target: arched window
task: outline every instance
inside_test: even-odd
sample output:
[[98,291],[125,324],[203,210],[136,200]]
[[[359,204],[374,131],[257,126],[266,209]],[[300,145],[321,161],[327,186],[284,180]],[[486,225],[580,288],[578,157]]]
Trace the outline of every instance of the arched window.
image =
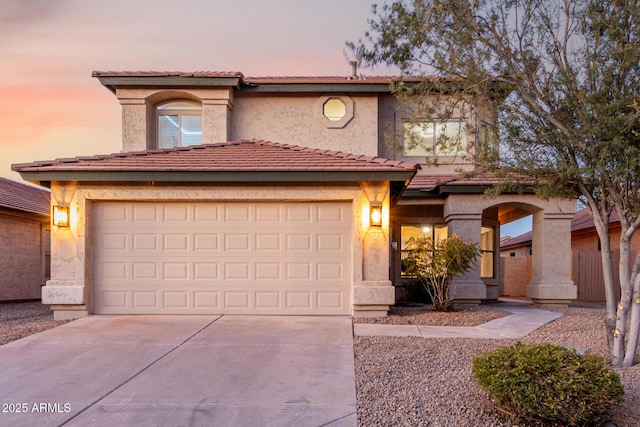
[[156,110],[157,116],[157,148],[168,148],[181,146],[198,145],[202,143],[202,109],[199,104],[187,101],[175,101],[159,105]]

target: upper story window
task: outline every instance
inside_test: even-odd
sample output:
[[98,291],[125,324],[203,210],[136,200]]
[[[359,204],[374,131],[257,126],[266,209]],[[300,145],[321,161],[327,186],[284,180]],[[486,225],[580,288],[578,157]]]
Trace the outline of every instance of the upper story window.
[[198,104],[186,101],[175,101],[159,105],[156,110],[157,116],[157,148],[167,148],[192,145],[198,145],[202,143],[202,107]]
[[423,121],[408,121],[404,122],[404,133],[403,156],[419,156],[423,157],[434,156],[454,156],[460,154],[466,154],[467,150],[467,143],[466,122],[463,120],[449,120],[445,122]]

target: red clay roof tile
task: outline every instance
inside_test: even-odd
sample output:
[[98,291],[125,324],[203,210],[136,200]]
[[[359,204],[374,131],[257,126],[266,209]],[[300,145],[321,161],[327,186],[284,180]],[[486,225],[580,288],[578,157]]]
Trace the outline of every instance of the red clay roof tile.
[[450,174],[449,175],[429,174],[416,174],[407,188],[413,190],[431,191],[442,185],[453,186],[491,186],[505,181],[492,173],[480,173],[476,175],[468,177]]
[[389,171],[416,171],[420,166],[387,159],[276,143],[259,140],[243,140],[222,143],[164,149],[156,149],[137,152],[119,153],[89,157],[68,158],[12,165],[12,169],[19,172],[54,171],[193,171],[199,170],[216,171],[328,171],[370,171],[374,172]]
[[170,71],[92,71],[92,77],[168,77],[172,76],[183,77],[232,77],[244,79],[242,72],[228,71],[202,71],[192,72]]
[[97,78],[104,77],[181,77],[188,78],[192,77],[197,78],[238,78],[247,84],[342,84],[388,84],[401,81],[406,82],[418,82],[424,79],[420,77],[400,76],[315,76],[263,76],[245,77],[242,72],[232,71],[201,71],[193,72],[171,71],[93,71],[92,76]]

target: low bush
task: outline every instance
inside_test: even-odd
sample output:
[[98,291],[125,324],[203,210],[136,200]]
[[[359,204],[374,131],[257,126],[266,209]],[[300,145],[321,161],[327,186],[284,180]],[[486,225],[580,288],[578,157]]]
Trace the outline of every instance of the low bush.
[[604,358],[596,355],[579,355],[575,350],[549,344],[529,345],[518,343],[512,346],[502,347],[485,353],[473,359],[472,372],[479,385],[486,389],[495,402],[497,407],[511,417],[512,421],[546,425],[571,426],[596,425],[607,420],[612,411],[622,403],[624,391],[618,375],[606,368]]

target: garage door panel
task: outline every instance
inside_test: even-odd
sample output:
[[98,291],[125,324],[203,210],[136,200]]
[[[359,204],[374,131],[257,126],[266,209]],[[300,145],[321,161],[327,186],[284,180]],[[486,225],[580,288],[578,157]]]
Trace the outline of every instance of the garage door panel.
[[250,221],[251,213],[250,215],[251,207],[246,205],[236,205],[230,204],[224,206],[224,221],[230,223],[247,223]]
[[177,203],[99,202],[94,205],[93,218],[94,282],[94,312],[108,314],[142,313],[147,314],[186,314],[190,313],[231,314],[350,314],[351,257],[350,238],[352,234],[349,203]]
[[272,223],[280,223],[282,220],[282,207],[278,205],[255,205],[254,209],[255,211],[255,222],[265,225]]
[[311,206],[305,205],[300,205],[292,204],[286,206],[286,211],[285,222],[301,223],[299,222],[312,223],[312,215],[313,211]]
[[211,223],[216,224],[220,222],[221,217],[219,211],[221,206],[213,204],[194,204],[193,207],[193,215],[194,223]]
[[347,218],[345,217],[346,211],[345,206],[341,205],[331,205],[328,204],[324,205],[317,205],[317,222],[320,224],[325,224],[338,225],[344,223]]
[[200,251],[218,251],[219,247],[219,235],[214,233],[193,233],[193,250],[197,252]]

